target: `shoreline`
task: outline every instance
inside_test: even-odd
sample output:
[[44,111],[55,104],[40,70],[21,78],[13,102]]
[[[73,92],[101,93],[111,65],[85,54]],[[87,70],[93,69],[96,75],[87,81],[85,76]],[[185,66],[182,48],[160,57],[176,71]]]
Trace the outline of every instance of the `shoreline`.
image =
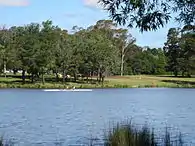
[[[127,88],[128,89],[145,88],[147,89],[148,88],[182,88],[180,89],[184,88],[195,89],[195,85],[165,85],[167,86],[159,85],[133,85],[135,86],[128,85],[117,84],[113,85],[103,85],[105,86],[99,85],[81,85],[75,86],[75,89],[123,89]],[[0,82],[0,89],[67,89],[62,85],[58,85],[36,84],[1,84]],[[73,88],[70,88],[66,90],[70,90]]]
[[0,89],[18,88],[31,89],[64,89],[68,87],[70,89],[74,87],[77,89],[103,89],[132,88],[195,88],[195,78],[172,77],[168,77],[154,76],[147,75],[143,76],[126,76],[122,77],[116,76],[109,77],[105,79],[104,83],[100,83],[95,80],[96,79],[85,81],[87,80],[82,80],[78,79],[77,82],[70,80],[69,81],[64,83],[61,81],[58,82],[52,81],[52,77],[48,77],[44,84],[43,82],[38,81],[33,83],[32,84],[28,78],[28,81],[27,79],[25,84],[23,84],[21,78],[11,77],[3,78],[5,77],[0,77]]

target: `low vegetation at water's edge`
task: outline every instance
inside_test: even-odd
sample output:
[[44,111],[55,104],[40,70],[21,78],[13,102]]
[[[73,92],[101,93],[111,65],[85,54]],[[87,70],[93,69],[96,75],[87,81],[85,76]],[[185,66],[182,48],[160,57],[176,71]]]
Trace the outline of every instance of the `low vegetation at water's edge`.
[[157,145],[166,146],[182,146],[183,144],[183,140],[181,134],[179,133],[173,136],[168,128],[165,129],[165,132],[159,134],[158,135],[154,129],[150,129],[148,126],[144,126],[140,128],[136,127],[136,126],[129,122],[129,123],[122,124],[118,123],[115,127],[110,129],[105,135],[105,140],[104,145],[107,146],[159,146]]
[[[88,146],[97,146],[95,145],[104,146],[182,146],[185,144],[187,144],[184,140],[181,134],[182,133],[172,133],[170,129],[166,128],[164,132],[158,132],[153,129],[149,128],[150,127],[146,125],[142,127],[140,127],[136,126],[130,122],[127,122],[123,123],[118,123],[113,127],[106,130],[109,130],[105,132],[104,137],[105,138],[101,139],[95,138],[96,139],[90,138],[86,145],[86,142],[85,145]],[[3,139],[1,139],[0,142],[0,146],[9,146],[14,145],[10,142],[4,143]],[[82,141],[80,144],[82,145]]]

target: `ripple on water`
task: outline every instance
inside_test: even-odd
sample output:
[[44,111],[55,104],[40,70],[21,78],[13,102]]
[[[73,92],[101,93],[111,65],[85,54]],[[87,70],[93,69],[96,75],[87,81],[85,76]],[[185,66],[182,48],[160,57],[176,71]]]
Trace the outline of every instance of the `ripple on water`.
[[156,127],[160,129],[167,125],[180,130],[185,135],[186,139],[195,143],[194,138],[195,140],[195,119],[194,115],[195,111],[195,100],[194,96],[195,90],[175,89],[118,89],[114,90],[107,89],[109,90],[94,90],[94,92],[87,93],[69,93],[63,92],[50,93],[33,90],[25,90],[25,92],[22,90],[8,90],[0,91],[0,103],[4,103],[0,107],[0,132],[8,138],[11,138],[15,142],[22,146],[40,145],[41,146],[58,144],[65,145],[72,144],[83,141],[88,141],[84,138],[99,137],[103,134],[102,131],[118,121],[133,118],[133,121],[139,125],[143,124],[147,121],[149,125]]

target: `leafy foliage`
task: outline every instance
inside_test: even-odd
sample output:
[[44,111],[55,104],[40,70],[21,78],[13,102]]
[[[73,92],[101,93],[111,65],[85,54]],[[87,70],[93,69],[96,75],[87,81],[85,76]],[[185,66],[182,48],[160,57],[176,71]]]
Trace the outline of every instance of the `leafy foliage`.
[[165,44],[164,50],[168,60],[168,65],[167,67],[168,71],[172,71],[176,77],[180,71],[184,77],[185,73],[188,77],[190,77],[194,70],[195,64],[195,30],[193,25],[186,25],[183,29],[179,30],[180,29],[173,28],[169,29],[169,31],[167,37],[167,41]]
[[178,14],[175,18],[176,20],[184,23],[185,24],[193,24],[195,19],[195,5],[194,0],[163,0],[165,1],[157,0],[101,0],[99,1],[109,13],[111,18],[119,24],[125,25],[126,24],[130,27],[134,26],[138,28],[143,32],[143,31],[147,31],[156,30],[168,23],[173,13],[177,13]]
[[173,72],[176,76],[180,74],[190,77],[194,73],[195,67],[195,47],[194,25],[186,25],[183,29],[171,28],[168,33],[167,43],[166,41],[164,48],[158,48],[140,47],[135,44],[136,40],[128,31],[127,29],[118,28],[117,25],[110,20],[99,20],[96,24],[85,29],[75,26],[71,34],[66,30],[64,30],[54,25],[52,21],[48,20],[40,24],[36,23],[31,23],[27,25],[8,28],[4,27],[0,29],[0,72],[6,76],[6,69],[15,72],[22,71],[22,80],[24,84],[26,82],[26,78],[31,79],[31,83],[42,81],[40,82],[45,83],[45,76],[49,74],[55,74],[56,78],[55,81],[58,82],[62,81],[64,84],[69,80],[68,75],[72,76],[75,82],[76,82],[80,76],[83,80],[85,76],[88,82],[89,77],[96,76],[99,82],[104,83],[104,76],[117,75],[156,74],[164,74],[168,72]]

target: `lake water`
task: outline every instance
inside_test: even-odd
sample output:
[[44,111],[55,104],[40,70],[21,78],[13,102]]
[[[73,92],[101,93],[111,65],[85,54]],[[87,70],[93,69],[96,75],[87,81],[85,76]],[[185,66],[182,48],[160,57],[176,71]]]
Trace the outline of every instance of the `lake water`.
[[157,129],[166,126],[170,126],[180,130],[191,142],[195,144],[195,89],[183,89],[154,88],[150,89],[98,89],[91,92],[45,92],[41,90],[23,90],[17,89],[11,90],[0,90],[0,134],[22,146],[38,145],[49,146],[59,142],[61,142],[65,145],[77,143],[76,141],[81,140],[87,137],[96,136],[102,135],[102,131],[107,127],[108,128],[110,123],[133,118],[134,123],[144,124],[146,121]]

